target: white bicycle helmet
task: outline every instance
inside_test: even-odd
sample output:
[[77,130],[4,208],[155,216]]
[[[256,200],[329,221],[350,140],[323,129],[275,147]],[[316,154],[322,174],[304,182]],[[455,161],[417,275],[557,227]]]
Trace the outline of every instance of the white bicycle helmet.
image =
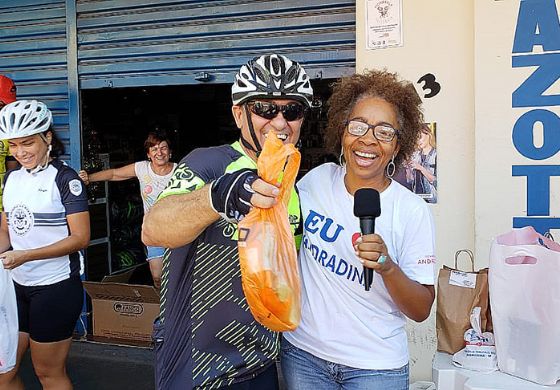
[[235,78],[232,88],[232,100],[234,105],[239,105],[248,100],[258,98],[287,98],[297,100],[311,107],[313,99],[313,90],[311,86],[309,78],[304,69],[296,62],[282,55],[276,54],[257,56],[241,67]]
[[0,110],[0,139],[10,140],[9,139],[19,138],[42,133],[49,129],[52,123],[52,113],[44,103],[34,100],[18,100],[7,105]]

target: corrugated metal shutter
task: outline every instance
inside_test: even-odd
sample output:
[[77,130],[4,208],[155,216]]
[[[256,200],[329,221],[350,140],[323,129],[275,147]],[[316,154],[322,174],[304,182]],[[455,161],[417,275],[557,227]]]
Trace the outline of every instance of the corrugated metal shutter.
[[54,129],[65,145],[67,155],[61,157],[75,167],[79,166],[79,129],[70,132],[69,89],[68,85],[66,9],[64,0],[55,1],[41,0],[0,1],[0,73],[12,78],[16,82],[18,99],[36,99],[45,102],[54,114]]
[[210,75],[210,82],[230,83],[240,65],[257,55],[273,51],[284,54],[304,64],[311,77],[332,78],[355,71],[355,1],[333,0],[286,0],[282,1],[250,0],[177,1],[169,0],[77,0],[78,68],[81,89],[95,88],[197,83],[202,71]]

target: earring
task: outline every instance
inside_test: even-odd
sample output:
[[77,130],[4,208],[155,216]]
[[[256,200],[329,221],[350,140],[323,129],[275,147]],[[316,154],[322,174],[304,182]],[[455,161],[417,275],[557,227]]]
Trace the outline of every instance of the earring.
[[386,169],[386,175],[388,178],[392,178],[394,175],[396,171],[396,166],[394,162],[395,155],[394,154],[390,162],[387,164]]
[[339,163],[342,167],[345,166],[344,149],[342,145],[341,150],[339,157]]

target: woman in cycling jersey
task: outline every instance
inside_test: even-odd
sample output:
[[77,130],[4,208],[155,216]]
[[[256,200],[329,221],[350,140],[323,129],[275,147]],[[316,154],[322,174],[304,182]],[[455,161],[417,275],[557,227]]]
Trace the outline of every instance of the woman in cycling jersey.
[[[170,161],[171,155],[170,141],[164,132],[150,132],[144,143],[147,160],[137,162],[115,169],[109,169],[94,173],[88,174],[85,170],[81,170],[79,174],[83,181],[87,184],[91,182],[104,181],[118,181],[125,180],[137,177],[139,181],[141,194],[145,213],[150,209],[157,199],[159,195],[166,187],[177,164]],[[146,259],[149,264],[152,277],[156,288],[160,288],[162,269],[162,260],[164,253],[164,247],[146,246],[147,254]]]
[[[288,390],[329,389],[407,390],[409,386],[409,357],[405,327],[407,318],[417,322],[423,321],[429,316],[434,298],[435,231],[430,209],[424,201],[392,179],[396,167],[414,152],[423,121],[420,98],[411,83],[388,71],[371,70],[342,78],[332,86],[332,94],[328,102],[328,119],[325,131],[325,144],[331,152],[340,151],[340,164],[325,163],[309,171],[297,184],[304,226],[299,258],[302,289],[301,322],[296,330],[284,333],[281,345],[281,366]],[[365,215],[376,216],[374,232],[363,232],[359,219],[353,214],[365,211]],[[374,271],[367,285],[364,267]],[[370,197],[360,197],[364,190],[370,190]]]
[[52,128],[52,114],[45,104],[37,101],[20,100],[9,104],[0,111],[0,139],[8,140],[10,151],[21,166],[20,170],[11,171],[6,175],[4,183],[4,211],[0,228],[0,260],[4,268],[11,269],[16,291],[18,310],[19,332],[17,361],[15,369],[0,376],[0,389],[22,389],[23,385],[16,374],[24,352],[30,347],[34,370],[44,389],[71,389],[72,385],[66,373],[65,365],[71,342],[71,337],[83,304],[83,291],[80,275],[82,267],[82,257],[79,251],[88,245],[90,237],[90,226],[86,191],[76,172],[57,158],[63,151],[63,145],[57,138]]

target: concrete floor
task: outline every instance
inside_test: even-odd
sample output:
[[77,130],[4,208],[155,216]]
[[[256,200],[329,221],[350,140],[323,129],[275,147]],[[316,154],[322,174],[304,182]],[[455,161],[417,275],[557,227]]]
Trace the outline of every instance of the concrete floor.
[[[70,351],[67,366],[68,373],[76,390],[124,390],[128,389],[141,390],[151,390],[155,389],[154,383],[153,354],[152,350],[147,348],[127,347],[88,342],[74,341]],[[22,362],[20,374],[27,390],[41,390],[40,384],[33,371],[29,353],[27,353]]]

